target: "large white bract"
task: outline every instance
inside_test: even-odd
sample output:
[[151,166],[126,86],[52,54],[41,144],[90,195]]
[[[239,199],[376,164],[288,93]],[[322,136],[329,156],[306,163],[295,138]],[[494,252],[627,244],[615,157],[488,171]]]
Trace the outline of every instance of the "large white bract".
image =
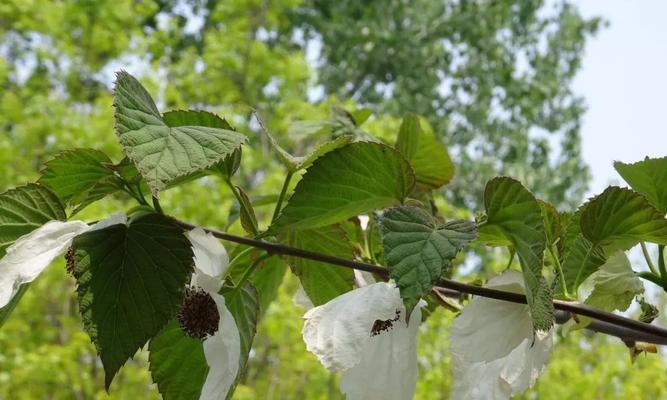
[[[539,375],[543,372],[551,352],[553,340],[552,330],[534,333],[529,313],[529,306],[479,297],[475,297],[466,307],[452,325],[450,337],[454,379],[451,399],[456,400],[460,399],[473,400],[493,400],[506,399],[520,393],[533,386]],[[502,274],[491,279],[484,287],[519,293],[525,292],[522,274],[516,271],[508,270]]]
[[192,276],[191,285],[205,290],[215,301],[220,318],[217,332],[203,341],[204,352],[209,371],[202,389],[200,400],[212,400],[225,399],[236,378],[239,371],[240,347],[240,335],[234,318],[226,306],[224,297],[218,293],[222,285],[222,279],[227,271],[229,260],[226,250],[218,240],[210,234],[205,233],[201,228],[196,228],[186,234],[191,243],[194,255],[195,271]]
[[407,324],[405,309],[397,287],[393,284],[380,282],[347,292],[323,305],[311,309],[304,316],[303,338],[309,351],[316,355],[322,364],[330,371],[342,371],[341,391],[346,395],[348,400],[369,400],[373,399],[400,400],[411,399],[414,395],[417,377],[417,330],[421,320],[421,302],[413,311]]
[[126,217],[124,213],[115,213],[106,219],[91,226],[82,221],[50,221],[40,227],[16,240],[7,250],[5,255],[0,261],[0,308],[5,307],[23,284],[30,282],[37,278],[48,265],[57,257],[63,254],[70,246],[75,237],[88,231],[102,229],[115,224],[126,223]]

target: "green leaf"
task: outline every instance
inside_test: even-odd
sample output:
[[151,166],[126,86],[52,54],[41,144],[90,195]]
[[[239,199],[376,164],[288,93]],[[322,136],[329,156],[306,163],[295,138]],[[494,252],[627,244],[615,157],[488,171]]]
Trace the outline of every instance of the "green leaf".
[[374,143],[356,142],[330,152],[319,158],[309,167],[279,217],[272,225],[269,231],[274,234],[280,231],[299,229],[310,229],[333,224],[347,219],[358,214],[400,203],[411,191],[414,184],[414,175],[407,161],[395,150],[385,145]]
[[226,305],[228,309],[233,316],[239,332],[240,338],[240,348],[239,371],[234,384],[228,393],[227,399],[230,399],[239,380],[242,376],[246,366],[254,337],[256,333],[257,324],[259,316],[259,294],[253,285],[249,282],[245,282],[242,288],[238,288],[223,287],[222,292],[225,298]]
[[409,314],[422,297],[429,293],[433,285],[444,273],[450,269],[452,260],[456,257],[457,253],[478,237],[475,223],[463,220],[453,220],[439,226],[435,219],[427,212],[419,208],[408,206],[400,206],[385,210],[379,220],[385,257],[391,277],[395,280]]
[[547,246],[553,246],[563,239],[565,231],[561,221],[561,216],[555,207],[551,204],[541,200],[537,200],[541,208],[543,217],[546,237],[547,242]]
[[50,188],[62,201],[68,204],[78,204],[87,205],[117,191],[122,188],[122,180],[114,174],[113,170],[108,167],[113,164],[107,155],[100,151],[92,149],[75,149],[61,152],[53,159],[45,163],[45,167],[41,172],[39,182]]
[[[137,80],[123,70],[117,74],[114,101],[117,134],[126,154],[135,165],[150,187],[153,195],[157,196],[160,190],[169,182],[180,176],[187,175],[209,167],[219,162],[232,153],[246,140],[245,136],[228,128],[214,127],[202,125],[219,120],[209,114],[200,112],[198,121],[193,121],[192,112],[183,112],[167,113],[166,119],[161,116],[149,94]],[[180,124],[198,122],[197,126]]]
[[612,255],[593,277],[594,289],[585,301],[585,303],[594,307],[607,311],[625,311],[630,305],[634,297],[644,292],[644,287],[639,277],[635,274],[627,257],[621,250]]
[[667,220],[664,215],[648,202],[645,197],[629,189],[616,187],[609,187],[601,194],[589,201],[582,211],[581,216],[581,229],[583,236],[590,240],[593,244],[602,246],[608,254],[616,250],[627,250],[642,241],[651,242],[659,244],[667,244]]
[[[315,306],[323,304],[336,297],[352,289],[354,281],[354,274],[352,270],[298,257],[286,257],[288,263],[294,273],[298,276],[307,295]],[[284,241],[288,245],[302,249],[348,259],[352,259],[354,255],[354,249],[343,229],[338,224],[314,229],[288,232]]]
[[240,218],[241,224],[244,230],[249,234],[254,235],[257,230],[257,220],[253,206],[248,196],[245,192],[240,186],[235,186],[239,194],[239,198],[242,204],[240,204]]
[[30,184],[0,193],[0,258],[4,256],[7,248],[20,237],[29,233],[51,220],[66,220],[66,215],[63,206],[57,196],[46,187],[38,184]]
[[172,321],[156,336],[150,341],[149,352],[150,371],[153,381],[157,384],[159,392],[165,400],[195,400],[199,398],[209,370],[205,357],[202,341],[187,336],[181,329],[177,321]]
[[422,129],[419,117],[409,113],[403,120],[398,136],[395,147],[399,151],[409,160],[413,168],[418,186],[427,190],[436,189],[448,183],[453,178],[455,167],[451,160],[446,147],[434,136],[432,132],[426,132]]
[[9,318],[23,296],[27,291],[31,284],[30,282],[21,285],[17,292],[11,299],[9,303],[4,307],[0,309],[0,329]]
[[509,244],[516,252],[520,261],[526,288],[526,294],[534,329],[542,331],[548,330],[553,324],[554,316],[551,289],[542,275],[543,258],[546,242],[546,237],[541,207],[533,195],[519,182],[511,178],[499,177],[489,181],[486,186],[484,197],[487,219],[485,223],[480,226],[480,239],[492,245]]
[[316,147],[315,150],[308,155],[303,157],[295,157],[294,159],[297,163],[294,171],[308,168],[317,159],[325,154],[337,149],[343,147],[352,141],[353,136],[349,135],[344,135],[336,138],[330,141],[325,142]]
[[260,310],[262,315],[265,314],[270,304],[277,296],[279,287],[282,283],[288,265],[279,257],[275,256],[267,259],[260,265],[255,273],[251,276],[250,280],[258,291],[259,295]]
[[227,120],[215,114],[201,110],[174,110],[163,113],[162,117],[165,124],[171,127],[194,126],[198,126],[223,129],[226,130],[234,130]]
[[360,126],[368,120],[368,119],[373,113],[372,109],[368,108],[359,108],[354,111],[350,112],[357,126]]
[[645,160],[631,164],[626,164],[618,161],[614,163],[614,167],[627,183],[636,191],[642,194],[659,210],[665,215],[667,212],[667,157],[657,158],[653,159],[647,157]]
[[566,230],[564,250],[564,258],[562,266],[565,281],[569,292],[576,293],[578,288],[584,280],[600,268],[605,263],[606,259],[605,255],[601,247],[593,243],[582,235],[580,222],[582,210],[588,205],[585,204],[571,216]]
[[191,245],[180,228],[172,224],[168,218],[159,214],[146,214],[139,217],[129,225],[117,224],[101,230],[88,232],[77,237],[72,244],[75,250],[75,267],[73,272],[76,279],[80,310],[85,328],[96,347],[105,369],[105,384],[108,388],[115,374],[128,359],[171,320],[182,301],[185,286],[189,281],[193,268]]

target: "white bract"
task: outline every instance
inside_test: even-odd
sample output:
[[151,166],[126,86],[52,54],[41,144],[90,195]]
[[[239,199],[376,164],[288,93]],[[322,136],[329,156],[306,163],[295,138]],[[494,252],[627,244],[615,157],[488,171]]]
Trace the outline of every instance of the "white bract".
[[304,316],[303,338],[309,351],[315,354],[323,365],[331,371],[342,371],[341,390],[348,400],[369,400],[373,399],[396,400],[411,399],[414,395],[417,376],[417,330],[421,320],[421,308],[424,303],[420,303],[411,314],[409,324],[406,323],[404,306],[398,290],[394,284],[379,282],[347,292],[323,305],[310,309]]
[[122,213],[115,213],[108,218],[94,225],[90,226],[82,221],[70,221],[66,222],[54,220],[49,222],[16,240],[7,250],[5,255],[0,261],[0,308],[6,306],[17,292],[21,285],[32,281],[57,257],[64,253],[69,247],[76,236],[88,231],[102,229],[112,225],[126,222],[126,216]]
[[[552,330],[534,333],[527,305],[513,303],[479,297],[475,297],[464,309],[460,316],[456,318],[452,326],[450,337],[454,379],[451,399],[490,400],[506,399],[522,392],[533,385],[544,369],[552,349]],[[484,287],[519,293],[525,292],[522,274],[516,271],[508,270],[502,274],[491,279]]]
[[229,265],[229,260],[226,250],[218,240],[210,234],[205,233],[201,228],[196,228],[187,233],[193,249],[195,266],[191,284],[205,290],[215,301],[219,315],[219,322],[217,332],[204,340],[203,347],[205,356],[209,369],[200,397],[201,400],[212,400],[225,399],[238,374],[240,354],[240,335],[233,316],[225,305],[225,298],[218,293],[222,285],[222,279]]

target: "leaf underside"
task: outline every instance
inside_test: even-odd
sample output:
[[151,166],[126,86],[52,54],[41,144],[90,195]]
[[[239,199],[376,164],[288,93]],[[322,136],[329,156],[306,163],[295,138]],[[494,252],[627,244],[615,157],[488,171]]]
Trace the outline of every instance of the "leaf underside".
[[454,220],[439,226],[431,215],[419,208],[408,206],[400,206],[385,210],[379,221],[381,229],[385,258],[391,276],[395,281],[400,290],[401,295],[409,314],[423,296],[427,295],[436,281],[451,267],[451,263],[459,251],[465,247],[477,237],[476,225],[472,221]]
[[[216,121],[222,119],[204,112],[188,111],[176,111],[165,118],[160,114],[151,97],[139,82],[126,72],[119,72],[116,79],[114,102],[117,134],[126,154],[135,165],[150,187],[153,195],[157,196],[167,183],[178,177],[190,174],[212,166],[234,152],[246,139],[244,135],[225,127]],[[194,118],[193,113],[199,113],[201,118]],[[197,123],[197,125],[181,125],[184,123]],[[208,126],[217,123],[216,127]]]
[[526,293],[534,330],[545,331],[552,327],[554,319],[554,312],[551,289],[542,275],[543,257],[546,244],[546,236],[541,207],[533,195],[519,182],[511,178],[499,177],[488,181],[485,191],[484,200],[488,220],[480,229],[480,239],[494,245],[506,242],[515,250],[520,262],[526,288]]

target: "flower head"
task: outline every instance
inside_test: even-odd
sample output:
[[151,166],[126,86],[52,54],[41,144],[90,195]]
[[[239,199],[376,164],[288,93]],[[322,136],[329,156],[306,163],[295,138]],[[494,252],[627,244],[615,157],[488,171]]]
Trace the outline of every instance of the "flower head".
[[226,250],[218,240],[209,233],[204,232],[201,228],[196,228],[186,234],[193,248],[195,268],[188,291],[179,315],[179,321],[187,334],[203,340],[203,348],[209,370],[199,398],[203,400],[225,399],[239,372],[240,348],[240,335],[233,316],[225,305],[225,298],[219,294],[223,279],[229,265],[229,260]]
[[[450,336],[454,378],[454,384],[452,390],[452,399],[505,399],[522,392],[533,385],[544,369],[552,348],[552,332],[533,332],[528,306],[484,298],[476,297],[466,306],[461,314],[453,323]],[[519,272],[510,270],[492,279],[484,286],[497,289],[519,293],[524,293],[523,277]]]
[[341,391],[346,395],[348,400],[383,399],[411,399],[414,394],[417,376],[417,360],[416,353],[417,329],[421,319],[420,303],[411,314],[409,324],[406,320],[405,308],[401,299],[398,288],[394,284],[379,282],[346,293],[323,305],[311,309],[304,316],[303,338],[309,351],[315,354],[323,365],[331,371],[342,371]]

